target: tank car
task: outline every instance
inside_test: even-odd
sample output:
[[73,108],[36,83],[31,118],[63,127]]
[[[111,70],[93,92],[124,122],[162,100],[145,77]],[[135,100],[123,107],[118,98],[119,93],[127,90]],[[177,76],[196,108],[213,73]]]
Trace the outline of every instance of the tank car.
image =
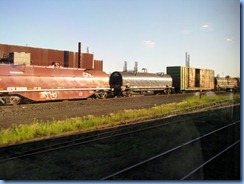
[[215,77],[215,86],[217,91],[225,90],[226,91],[232,91],[239,90],[240,86],[240,78],[233,78],[229,76],[225,76],[227,77]]
[[109,81],[110,89],[111,87],[114,91],[114,96],[130,96],[134,93],[141,93],[139,94],[145,93],[152,92],[155,94],[165,94],[172,93],[174,88],[172,86],[172,79],[170,75],[164,74],[156,74],[144,72],[138,73],[140,72],[125,72],[127,71],[121,72],[116,71],[110,74]]
[[80,69],[74,68],[65,68],[58,66],[45,66],[23,65],[12,65],[0,64],[0,104],[18,104],[24,102],[51,101],[55,100],[78,99],[88,98],[90,97],[101,98],[105,98],[110,89],[108,83],[109,79],[107,74],[101,71]]

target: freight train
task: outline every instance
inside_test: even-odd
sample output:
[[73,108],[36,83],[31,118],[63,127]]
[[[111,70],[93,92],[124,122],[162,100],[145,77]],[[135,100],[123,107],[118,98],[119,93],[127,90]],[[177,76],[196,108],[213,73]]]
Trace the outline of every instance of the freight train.
[[[224,88],[221,80],[216,78],[214,86],[214,76],[212,70],[196,69],[181,67],[167,67],[167,74],[160,73],[156,74],[148,73],[145,68],[143,72],[136,71],[138,70],[118,72],[119,71],[113,72],[109,75],[104,72],[91,69],[71,68],[67,68],[61,67],[57,62],[49,66],[21,65],[0,64],[0,105],[13,104],[47,101],[79,99],[96,98],[102,98],[120,96],[130,96],[135,93],[147,93],[151,92],[155,94],[168,94],[176,92],[178,93],[186,91],[207,90],[215,90],[217,85],[219,90]],[[240,83],[238,81],[233,89],[237,89]],[[235,79],[228,78],[228,84]],[[229,84],[228,89],[231,88]]]

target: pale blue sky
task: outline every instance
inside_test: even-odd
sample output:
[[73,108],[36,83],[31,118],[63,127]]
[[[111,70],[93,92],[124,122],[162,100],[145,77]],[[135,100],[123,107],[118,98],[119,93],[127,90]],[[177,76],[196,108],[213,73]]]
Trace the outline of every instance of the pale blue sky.
[[107,73],[117,70],[122,70],[124,61],[127,61],[129,69],[133,69],[136,60],[140,69],[144,67],[150,72],[166,72],[166,66],[185,66],[185,52],[189,53],[191,58],[190,62],[192,67],[214,69],[215,74],[235,76],[240,76],[240,1],[236,0],[1,0],[1,10],[0,21],[1,25],[0,34],[0,43],[18,45],[74,51],[78,50],[78,42],[82,42],[82,51],[85,52],[88,46],[95,55],[95,59],[104,59],[104,69]]

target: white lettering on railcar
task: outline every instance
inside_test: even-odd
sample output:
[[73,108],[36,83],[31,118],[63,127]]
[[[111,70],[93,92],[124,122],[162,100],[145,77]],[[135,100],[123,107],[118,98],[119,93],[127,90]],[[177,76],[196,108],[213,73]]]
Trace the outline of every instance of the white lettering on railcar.
[[83,96],[83,92],[79,92],[79,96]]
[[40,92],[40,98],[48,100],[53,100],[57,98],[58,96],[57,92],[53,91],[42,91],[44,92]]
[[24,74],[24,72],[16,71],[10,71],[10,74]]
[[26,91],[27,89],[27,87],[7,87],[7,90],[10,91]]
[[41,87],[33,87],[33,90],[41,90]]

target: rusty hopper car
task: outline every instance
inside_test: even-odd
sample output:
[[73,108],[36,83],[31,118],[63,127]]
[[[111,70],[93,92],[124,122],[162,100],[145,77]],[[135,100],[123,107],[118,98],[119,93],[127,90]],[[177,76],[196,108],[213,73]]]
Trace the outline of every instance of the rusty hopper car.
[[171,66],[167,67],[167,74],[171,75],[171,76],[173,80],[173,86],[175,87],[175,91],[177,92],[196,91],[202,90],[203,91],[208,91],[213,90],[215,89],[214,84],[214,70],[206,69],[202,69],[189,67],[181,66]]
[[100,98],[105,97],[107,93],[110,89],[108,83],[109,78],[107,74],[101,71],[80,69],[74,68],[65,68],[57,66],[56,67],[52,66],[38,66],[30,65],[32,66],[22,65],[8,65],[2,64],[0,67],[0,104],[19,104],[20,102],[31,101],[51,101],[55,100],[76,99],[88,98],[94,96]]
[[173,90],[172,83],[172,79],[170,75],[162,74],[156,74],[144,72],[141,73],[137,72],[121,72],[115,71],[117,72],[114,72],[110,75],[109,80],[110,88],[114,89],[115,96],[130,96],[134,93],[144,93],[152,92],[155,94],[167,94],[172,92]]
[[240,86],[240,78],[233,78],[229,76],[225,76],[227,77],[216,77],[215,80],[215,86],[217,91],[222,90],[230,91],[231,90],[239,90]]

